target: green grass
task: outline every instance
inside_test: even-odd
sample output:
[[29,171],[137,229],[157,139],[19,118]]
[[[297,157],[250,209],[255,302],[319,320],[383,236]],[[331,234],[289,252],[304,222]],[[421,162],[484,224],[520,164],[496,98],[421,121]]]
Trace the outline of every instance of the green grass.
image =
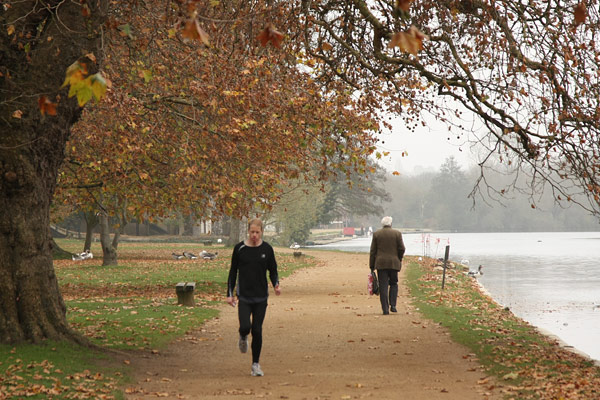
[[57,399],[106,398],[123,399],[119,386],[125,382],[126,369],[107,366],[108,356],[104,353],[66,343],[55,343],[49,342],[42,345],[29,345],[25,344],[16,346],[0,345],[0,398]]
[[167,262],[153,263],[136,262],[136,266],[129,264],[128,260],[124,260],[117,266],[108,266],[100,267],[96,264],[76,265],[62,268],[59,277],[61,284],[97,287],[111,286],[116,287],[122,286],[147,287],[163,287],[174,286],[177,282],[184,281],[209,282],[222,283],[226,282],[228,270],[222,261],[212,263],[210,267],[205,267],[201,265],[187,261],[182,261],[176,264]]
[[[96,399],[120,399],[125,398],[120,388],[130,380],[129,367],[122,363],[122,354],[131,351],[156,351],[162,349],[171,341],[202,325],[205,321],[218,315],[218,305],[223,304],[232,249],[223,247],[205,247],[196,243],[169,243],[123,242],[118,246],[119,266],[102,266],[101,251],[98,243],[91,244],[95,259],[85,261],[55,260],[55,269],[67,309],[67,318],[71,326],[105,351],[63,343],[48,343],[41,345],[0,346],[0,398],[65,399],[91,398]],[[276,248],[279,276],[284,278],[298,269],[313,266],[313,260],[309,257],[298,259],[289,254],[279,254]],[[182,281],[196,281],[195,307],[185,307],[177,304],[175,285]],[[172,260],[171,252],[190,251],[197,254],[203,249],[213,252],[218,251],[220,255],[214,260]],[[82,250],[83,240],[60,239],[56,241],[62,249],[75,253]],[[121,361],[117,363],[114,352],[119,352]]]
[[467,347],[486,368],[489,374],[494,376],[505,388],[506,398],[530,399],[559,398],[580,399],[600,398],[600,369],[589,360],[561,347],[558,342],[540,333],[533,327],[524,321],[516,317],[507,309],[501,307],[480,291],[474,280],[458,270],[447,270],[445,290],[441,289],[442,274],[425,263],[418,263],[413,261],[408,263],[406,281],[413,299],[414,306],[427,318],[446,327],[449,331],[453,340]]
[[172,340],[190,330],[199,326],[206,320],[218,316],[218,311],[212,308],[202,307],[183,307],[178,305],[170,298],[159,298],[154,300],[131,298],[95,298],[84,300],[67,302],[69,323],[80,332],[84,332],[89,339],[96,344],[107,348],[128,349],[157,349],[162,348]]

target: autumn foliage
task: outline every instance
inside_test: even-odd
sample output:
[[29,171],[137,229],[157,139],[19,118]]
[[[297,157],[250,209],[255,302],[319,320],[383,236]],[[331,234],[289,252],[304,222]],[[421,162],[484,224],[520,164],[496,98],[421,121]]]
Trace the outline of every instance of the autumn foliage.
[[[472,193],[503,196],[513,190],[528,192],[535,202],[535,194],[548,189],[561,205],[576,202],[595,215],[600,215],[600,136],[599,87],[595,83],[600,73],[596,61],[600,56],[600,48],[594,38],[598,30],[598,1],[545,1],[489,0],[479,1],[435,0],[395,1],[381,2],[317,0],[302,2],[306,36],[304,46],[324,67],[324,75],[331,80],[340,80],[361,91],[387,112],[402,117],[406,129],[415,130],[435,120],[448,126],[447,137],[464,138],[467,151],[472,143],[482,165],[481,190]],[[516,181],[505,188],[484,188],[488,168],[529,176],[528,186],[520,186]]]
[[[182,1],[171,11],[149,11],[136,3],[121,3],[108,23],[117,34],[110,42],[113,55],[106,68],[111,80],[121,82],[106,103],[88,114],[90,126],[80,125],[89,140],[93,130],[120,131],[120,149],[128,148],[118,162],[134,158],[130,171],[142,168],[132,183],[142,182],[140,194],[125,195],[129,209],[137,216],[163,209],[167,197],[160,188],[178,188],[177,199],[198,215],[245,214],[255,206],[268,207],[277,200],[278,186],[287,178],[295,178],[309,171],[323,181],[334,167],[364,169],[364,156],[372,151],[377,129],[381,112],[401,115],[410,129],[426,123],[423,116],[429,113],[447,124],[452,135],[463,136],[469,129],[466,121],[473,118],[483,140],[478,140],[483,159],[496,158],[502,163],[531,175],[531,193],[550,187],[559,202],[575,201],[593,213],[599,212],[600,188],[597,178],[596,88],[584,84],[595,73],[584,65],[597,54],[594,42],[587,42],[589,8],[581,1],[567,12],[572,22],[556,19],[565,10],[548,6],[557,15],[546,13],[543,2],[535,2],[526,10],[504,14],[499,9],[512,10],[513,1],[502,1],[495,6],[486,2],[398,0],[378,6],[360,1],[341,3],[329,1],[304,2],[301,6],[284,2],[228,7],[220,2]],[[542,21],[538,27],[522,25],[521,33],[508,27],[536,17]],[[112,178],[131,176],[131,172],[112,172],[102,179],[105,190]],[[166,140],[144,145],[130,143],[159,134]],[[229,166],[233,159],[242,169],[214,167],[217,156]],[[130,122],[117,124],[103,115],[121,115]],[[80,163],[98,168],[98,155]],[[52,113],[52,105],[40,100],[40,111]],[[140,148],[147,157],[137,158],[131,148]],[[164,199],[147,201],[148,192]],[[244,174],[250,165],[260,173]],[[341,18],[327,19],[328,13],[337,13]],[[121,180],[116,187],[132,188]],[[199,170],[212,177],[209,184]],[[167,152],[172,166],[165,167]],[[556,34],[545,28],[556,25]],[[137,15],[126,20],[119,15]],[[496,193],[508,193],[505,187]],[[249,199],[246,193],[258,194]]]
[[[122,29],[113,29],[107,41],[109,51],[103,71],[112,83],[102,103],[86,109],[82,121],[76,125],[67,147],[68,160],[60,177],[61,201],[73,204],[102,204],[116,215],[124,209],[131,218],[167,215],[176,208],[199,218],[223,215],[246,215],[252,210],[268,209],[277,201],[288,179],[300,179],[312,185],[324,180],[335,170],[365,171],[367,158],[374,148],[373,132],[379,128],[376,121],[360,100],[341,85],[322,86],[304,65],[309,59],[293,51],[270,21],[282,21],[281,26],[291,29],[298,24],[292,16],[289,20],[284,8],[264,11],[260,18],[251,15],[250,5],[230,10],[222,4],[207,1],[204,7],[198,7],[190,20],[185,7],[178,13],[166,14],[160,6],[146,10],[139,4],[124,4],[110,16],[109,25],[118,28],[127,23],[130,36],[121,36]],[[122,20],[120,14],[137,15],[135,19]]]

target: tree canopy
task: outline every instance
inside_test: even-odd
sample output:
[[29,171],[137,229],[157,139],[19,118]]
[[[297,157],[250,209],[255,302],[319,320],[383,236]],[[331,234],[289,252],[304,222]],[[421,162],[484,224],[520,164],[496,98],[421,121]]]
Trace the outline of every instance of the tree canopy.
[[134,216],[162,209],[170,199],[189,204],[200,216],[215,213],[243,215],[258,204],[268,207],[278,199],[277,185],[315,169],[321,182],[335,169],[366,171],[365,159],[372,150],[372,138],[363,133],[376,128],[383,112],[398,114],[415,127],[429,113],[448,124],[456,135],[477,127],[480,142],[488,147],[488,152],[530,174],[529,186],[536,192],[548,184],[558,201],[576,201],[595,215],[600,214],[599,84],[597,32],[598,1],[520,0],[309,0],[295,1],[251,0],[93,1],[25,0],[3,3],[0,18],[0,102],[0,206],[0,341],[9,341],[75,338],[65,321],[65,311],[52,266],[49,209],[72,126],[81,117],[81,107],[93,99],[106,98],[89,114],[80,134],[90,141],[85,144],[74,136],[68,151],[77,176],[60,176],[82,186],[97,183],[103,201],[112,201]]
[[[349,91],[339,85],[322,86],[315,81],[308,70],[301,68],[307,60],[292,53],[293,47],[283,44],[263,46],[260,33],[270,20],[284,18],[284,8],[262,11],[265,15],[251,16],[259,4],[241,2],[235,8],[219,2],[209,3],[195,16],[192,33],[202,31],[203,35],[191,40],[187,22],[181,30],[174,29],[181,15],[157,6],[163,2],[120,3],[110,10],[109,23],[119,27],[106,33],[106,59],[103,70],[111,85],[104,100],[86,109],[81,120],[75,126],[67,147],[67,160],[61,173],[56,201],[99,210],[119,219],[121,225],[132,219],[164,217],[175,210],[199,218],[217,218],[224,215],[239,216],[271,208],[286,188],[286,181],[301,178],[305,183],[316,185],[325,180],[334,170],[365,171],[366,157],[374,151],[376,121],[363,110]],[[120,15],[137,15],[123,22]],[[299,25],[293,18],[289,23]]]
[[[270,20],[285,18],[284,7],[261,10],[264,15],[252,16],[260,4],[241,2],[234,7],[221,2],[210,2],[196,13],[195,24],[205,34],[194,41],[186,39],[188,29],[174,30],[180,16],[149,2],[116,5],[111,11],[109,22],[120,26],[106,35],[107,54],[104,70],[112,85],[104,101],[87,109],[81,121],[75,126],[67,148],[67,162],[61,176],[61,185],[92,194],[102,192],[104,199],[120,197],[132,217],[163,216],[175,208],[194,214],[199,218],[223,215],[247,215],[249,210],[270,207],[276,202],[288,179],[301,178],[314,184],[327,178],[334,169],[364,170],[367,156],[374,150],[376,123],[360,106],[350,92],[340,85],[323,86],[314,80],[309,71],[300,68],[306,60],[294,54],[291,46],[263,46],[257,37]],[[120,22],[121,15],[137,15],[127,19],[127,28]],[[67,197],[78,203],[80,196]],[[89,199],[97,203],[99,194]],[[299,25],[293,18],[289,23]]]
[[557,201],[576,201],[594,215],[600,215],[600,167],[599,108],[600,88],[598,84],[600,48],[597,42],[599,9],[597,1],[517,0],[400,0],[393,1],[334,0],[304,0],[302,6],[305,17],[305,47],[310,54],[319,60],[321,78],[328,80],[340,80],[362,92],[388,112],[401,115],[412,128],[427,123],[425,116],[431,115],[449,125],[449,135],[477,134],[474,140],[488,148],[481,165],[493,156],[531,175],[528,184],[531,191],[551,190]]

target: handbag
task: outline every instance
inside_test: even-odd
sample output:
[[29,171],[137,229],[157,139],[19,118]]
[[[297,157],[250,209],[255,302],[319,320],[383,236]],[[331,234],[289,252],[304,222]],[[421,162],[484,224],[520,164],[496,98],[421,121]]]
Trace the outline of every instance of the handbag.
[[368,291],[370,295],[378,295],[379,293],[379,288],[378,279],[375,272],[373,270],[368,276]]
[[379,284],[378,282],[378,278],[374,270],[373,272],[372,270],[371,274],[373,278],[373,294],[378,295],[380,292]]

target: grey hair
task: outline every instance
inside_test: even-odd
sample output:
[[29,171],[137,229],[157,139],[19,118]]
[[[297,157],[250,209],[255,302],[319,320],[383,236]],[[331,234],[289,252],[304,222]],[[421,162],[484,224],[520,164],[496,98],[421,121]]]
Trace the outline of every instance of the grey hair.
[[391,216],[386,216],[382,218],[381,222],[382,226],[386,227],[387,226],[391,227],[392,226],[392,222],[393,220]]

